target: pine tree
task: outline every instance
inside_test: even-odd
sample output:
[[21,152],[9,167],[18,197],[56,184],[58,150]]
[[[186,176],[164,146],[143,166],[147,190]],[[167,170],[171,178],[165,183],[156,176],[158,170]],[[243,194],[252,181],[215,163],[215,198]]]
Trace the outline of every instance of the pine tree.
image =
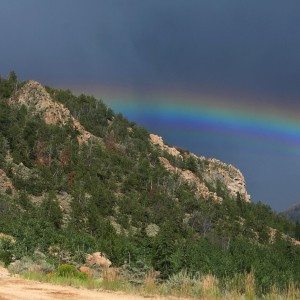
[[54,193],[55,192],[50,192],[46,198],[44,200],[41,205],[41,210],[42,214],[47,221],[48,221],[55,226],[54,227],[58,229],[61,228],[62,223],[63,219],[63,215],[58,202]]

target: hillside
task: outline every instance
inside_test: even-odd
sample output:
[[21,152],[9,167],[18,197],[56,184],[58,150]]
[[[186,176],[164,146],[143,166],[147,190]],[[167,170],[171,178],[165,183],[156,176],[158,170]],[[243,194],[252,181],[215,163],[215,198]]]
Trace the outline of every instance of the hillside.
[[290,219],[295,222],[300,222],[300,203],[298,204],[296,204],[292,206],[283,212],[281,213],[285,216],[289,219]]
[[78,266],[84,263],[85,254],[99,251],[104,252],[117,268],[126,266],[141,272],[152,269],[158,271],[160,280],[165,280],[184,269],[191,273],[212,274],[223,280],[253,270],[259,290],[268,290],[274,283],[283,289],[290,281],[299,282],[300,254],[298,243],[295,239],[295,224],[276,214],[268,206],[250,201],[243,175],[237,168],[217,160],[197,156],[187,151],[167,145],[162,138],[127,120],[120,114],[116,114],[100,100],[85,95],[75,96],[68,90],[60,90],[43,86],[36,81],[18,82],[15,74],[11,73],[8,79],[1,78],[0,83],[0,260],[8,265],[25,257],[33,257],[36,251],[42,252],[49,261],[55,265],[65,262]]

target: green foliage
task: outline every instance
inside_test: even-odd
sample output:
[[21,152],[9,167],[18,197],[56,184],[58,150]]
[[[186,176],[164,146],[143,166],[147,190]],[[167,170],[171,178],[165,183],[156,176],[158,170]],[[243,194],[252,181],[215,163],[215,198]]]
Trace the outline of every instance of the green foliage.
[[137,261],[130,264],[126,263],[122,266],[121,271],[121,275],[122,277],[127,279],[130,283],[135,284],[143,284],[147,275],[151,272],[152,268],[146,262],[139,260],[137,260]]
[[81,279],[86,279],[87,277],[87,275],[78,271],[75,266],[68,264],[62,264],[61,266],[60,264],[55,272],[57,276],[64,277],[71,277]]
[[57,200],[54,193],[52,191],[43,201],[40,207],[41,215],[44,219],[45,220],[52,224],[56,229],[60,228],[62,224],[62,220],[63,216]]
[[0,76],[0,100],[2,99],[6,99],[10,97],[15,89],[16,89],[19,83],[18,82],[16,74],[13,70],[9,74],[7,79],[5,79]]
[[[6,100],[20,84],[12,73],[8,79],[0,79],[0,167],[8,176],[18,191],[17,195],[0,194],[0,231],[15,237],[17,242],[13,245],[3,244],[0,249],[0,258],[9,264],[13,256],[17,259],[26,256],[31,256],[37,248],[48,254],[49,247],[55,245],[68,252],[73,260],[83,264],[84,253],[104,251],[116,266],[122,266],[130,257],[130,266],[138,268],[138,262],[143,261],[146,266],[159,271],[163,280],[185,269],[190,274],[212,274],[221,279],[254,271],[256,283],[263,291],[275,284],[283,287],[291,280],[299,283],[300,249],[284,238],[284,234],[299,237],[299,226],[274,213],[269,207],[261,203],[245,203],[239,194],[233,198],[221,181],[206,183],[208,189],[224,199],[221,204],[196,197],[193,187],[166,171],[159,162],[159,156],[166,156],[175,166],[190,170],[201,178],[207,162],[190,156],[183,159],[176,159],[149,144],[148,132],[120,115],[116,115],[101,101],[89,96],[75,96],[69,91],[47,88],[54,99],[64,104],[86,129],[99,138],[100,142],[90,142],[79,145],[77,139],[78,133],[68,123],[64,126],[48,125],[40,118],[31,114],[23,107],[9,106]],[[148,237],[145,230],[149,224],[156,224],[159,229],[156,236]],[[278,233],[274,241],[270,242],[270,228],[276,229]],[[67,267],[60,267],[58,273],[69,272]],[[36,202],[31,199],[41,199]]]
[[3,262],[6,266],[12,261],[14,250],[14,241],[13,243],[10,239],[4,238],[0,236],[0,262]]

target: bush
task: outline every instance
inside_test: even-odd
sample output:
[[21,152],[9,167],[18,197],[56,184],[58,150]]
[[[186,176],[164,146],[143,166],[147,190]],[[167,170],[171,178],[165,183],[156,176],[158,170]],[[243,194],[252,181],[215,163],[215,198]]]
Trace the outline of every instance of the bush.
[[60,264],[55,272],[56,275],[62,277],[71,277],[75,278],[82,279],[82,280],[87,279],[87,274],[79,272],[76,268],[75,266],[68,264],[62,264],[61,266]]
[[15,274],[21,274],[30,271],[34,268],[34,263],[32,259],[28,257],[23,257],[19,260],[17,260],[9,264],[8,269],[10,273]]
[[0,261],[4,263],[6,266],[10,263],[11,263],[13,257],[13,253],[15,241],[8,236],[4,235],[0,236]]
[[140,261],[140,260],[135,263],[127,264],[127,263],[123,265],[120,271],[120,275],[131,283],[134,284],[139,284],[139,285],[144,283],[146,278],[148,275],[152,270],[153,269],[149,266],[143,261]]
[[192,287],[196,282],[195,278],[191,276],[190,275],[186,270],[183,270],[178,273],[173,275],[166,281],[166,285],[171,289],[175,289],[187,287]]
[[47,274],[53,271],[54,270],[54,266],[50,264],[44,259],[40,259],[37,261],[25,256],[21,258],[21,259],[11,263],[8,267],[8,269],[11,273],[16,274],[20,274],[28,272],[35,272]]
[[203,297],[206,299],[206,297],[212,298],[214,299],[220,295],[219,283],[218,279],[214,276],[209,274],[201,276],[202,275],[194,275],[190,274],[185,270],[183,270],[178,273],[171,276],[163,285],[163,289],[167,294],[182,295],[187,296],[187,295],[191,296],[195,296],[195,295]]

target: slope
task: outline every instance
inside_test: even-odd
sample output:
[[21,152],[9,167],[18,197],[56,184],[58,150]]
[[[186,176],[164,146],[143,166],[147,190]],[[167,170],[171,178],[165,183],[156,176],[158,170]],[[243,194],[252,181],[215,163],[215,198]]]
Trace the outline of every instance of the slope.
[[[243,176],[239,170],[218,160],[205,158],[165,144],[162,139],[112,111],[100,100],[85,95],[75,96],[69,91],[46,88],[34,81],[18,82],[15,76],[0,80],[0,156],[1,181],[0,214],[0,232],[13,238],[15,242],[2,242],[0,249],[0,259],[9,264],[13,260],[32,255],[37,249],[58,264],[61,259],[76,264],[82,263],[86,254],[95,251],[104,251],[115,265],[120,267],[129,264],[159,270],[161,281],[184,269],[194,273],[212,273],[221,278],[231,277],[254,269],[259,287],[265,289],[274,283],[284,286],[291,280],[299,281],[299,249],[294,239],[295,225],[275,213],[266,205],[252,203],[246,189]],[[60,258],[53,256],[53,246],[57,249]]]

